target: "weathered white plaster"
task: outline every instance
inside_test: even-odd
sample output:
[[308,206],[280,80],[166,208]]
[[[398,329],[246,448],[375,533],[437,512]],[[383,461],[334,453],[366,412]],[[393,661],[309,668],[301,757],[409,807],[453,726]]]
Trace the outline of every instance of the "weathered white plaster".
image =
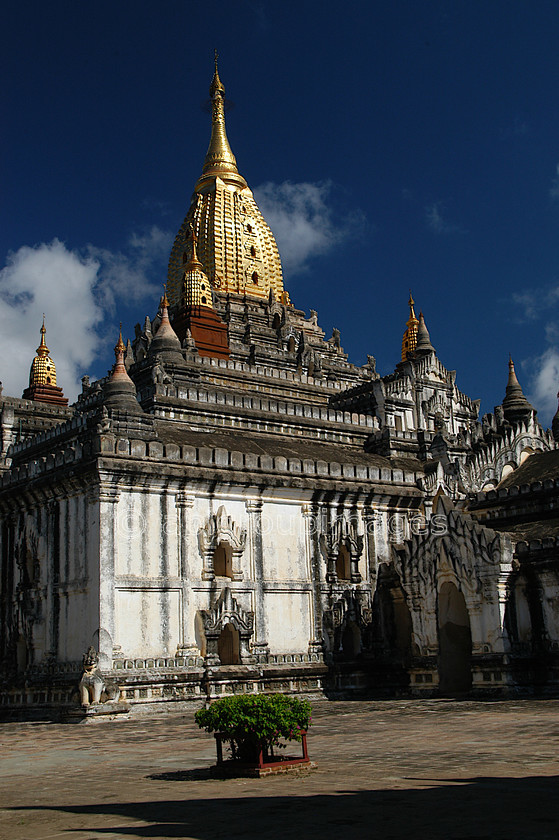
[[115,641],[122,649],[125,655],[132,657],[163,656],[173,656],[178,646],[184,644],[181,635],[181,594],[180,590],[158,589],[117,589],[115,601],[116,618],[115,625]]
[[264,596],[264,602],[268,635],[267,639],[271,653],[284,653],[305,651],[312,636],[311,611],[310,593],[287,591],[282,593],[274,592],[267,592]]

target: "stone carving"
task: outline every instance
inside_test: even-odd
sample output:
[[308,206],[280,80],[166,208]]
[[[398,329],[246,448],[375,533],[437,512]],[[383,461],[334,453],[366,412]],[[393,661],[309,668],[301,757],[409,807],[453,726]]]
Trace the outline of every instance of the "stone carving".
[[210,665],[220,665],[218,650],[219,638],[224,628],[229,624],[233,626],[239,635],[240,659],[242,664],[249,664],[257,661],[249,649],[250,640],[254,629],[254,613],[242,609],[232,594],[230,589],[227,585],[218,598],[213,609],[200,611],[204,635],[206,642],[206,663]]
[[[507,581],[511,572],[512,549],[509,538],[479,524],[471,516],[453,508],[449,499],[443,496],[438,501],[434,515],[427,523],[427,533],[415,534],[395,554],[395,566],[410,605],[415,639],[421,647],[437,647],[437,595],[443,582],[453,582],[464,597],[472,625],[472,639],[483,638],[497,646],[502,646],[504,638],[504,613],[507,595]],[[483,626],[477,623],[482,615]]]
[[341,551],[346,550],[349,556],[350,566],[350,573],[349,580],[353,583],[359,583],[362,579],[358,566],[364,545],[364,537],[358,533],[356,521],[338,517],[326,534],[321,536],[320,544],[322,553],[326,560],[327,566],[326,580],[333,583],[339,581],[340,577],[336,569],[337,561]]
[[119,691],[117,684],[106,682],[98,668],[99,656],[94,647],[90,646],[88,650],[83,657],[83,673],[79,685],[81,704],[85,706],[92,704],[98,704],[104,701],[109,702],[117,702]]
[[203,558],[203,570],[202,575],[203,579],[210,580],[215,578],[214,555],[217,548],[221,545],[229,547],[232,555],[231,562],[231,579],[240,580],[244,577],[241,568],[241,558],[245,549],[247,537],[246,529],[240,528],[227,514],[223,504],[214,516],[210,517],[205,527],[200,529],[198,533],[199,550]]
[[346,590],[341,597],[332,604],[331,608],[325,611],[323,617],[324,644],[326,649],[332,654],[340,654],[344,652],[352,658],[362,650],[369,646],[370,627],[372,622],[372,608],[370,592],[357,590]]

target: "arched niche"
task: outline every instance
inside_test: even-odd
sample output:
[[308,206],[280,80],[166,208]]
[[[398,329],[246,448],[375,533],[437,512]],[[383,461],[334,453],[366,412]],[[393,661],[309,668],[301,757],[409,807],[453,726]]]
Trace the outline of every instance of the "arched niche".
[[204,528],[200,528],[198,532],[199,549],[203,559],[202,579],[212,580],[216,577],[228,577],[234,580],[241,580],[243,576],[241,565],[246,543],[247,534],[245,529],[236,524],[226,512],[225,508],[222,504],[215,515],[210,516]]
[[519,459],[519,465],[521,465],[533,454],[535,450],[531,447],[526,447],[521,451]]
[[213,558],[213,569],[216,577],[224,577],[233,578],[233,551],[232,546],[228,543],[222,541],[215,547]]
[[439,590],[438,604],[439,657],[438,661],[440,690],[442,695],[453,695],[465,693],[471,690],[472,683],[471,666],[472,643],[471,638],[470,618],[464,597],[453,582],[444,582]]
[[250,649],[250,642],[254,628],[254,614],[243,609],[234,598],[227,584],[220,594],[212,609],[199,611],[197,622],[200,622],[204,638],[203,642],[199,643],[200,651],[205,650],[205,663],[217,666],[221,664],[249,664],[255,661]]
[[516,468],[516,464],[510,462],[505,464],[502,468],[500,478],[500,482],[509,476]]

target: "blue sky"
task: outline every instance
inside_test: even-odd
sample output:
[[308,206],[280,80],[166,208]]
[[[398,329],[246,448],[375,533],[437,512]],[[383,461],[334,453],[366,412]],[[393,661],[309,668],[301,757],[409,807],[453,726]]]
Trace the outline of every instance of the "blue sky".
[[194,2],[16,2],[8,0],[4,9],[1,39],[2,86],[0,273],[0,374],[6,393],[21,394],[38,339],[41,314],[46,312],[48,341],[65,392],[74,397],[80,375],[101,376],[110,367],[120,319],[128,336],[137,322],[156,312],[171,242],[182,221],[207,148],[210,117],[204,107],[213,70],[213,48],[220,52],[220,73],[232,105],[227,115],[228,135],[239,165],[275,232],[284,263],[285,283],[297,308],[316,309],[325,332],[340,328],[343,348],[358,365],[374,354],[380,373],[390,373],[399,359],[410,287],[443,364],[457,371],[458,386],[488,410],[503,399],[510,351],[521,382],[547,425],[554,413],[559,382],[559,5],[555,2],[431,0],[367,2],[257,2],[253,0]]

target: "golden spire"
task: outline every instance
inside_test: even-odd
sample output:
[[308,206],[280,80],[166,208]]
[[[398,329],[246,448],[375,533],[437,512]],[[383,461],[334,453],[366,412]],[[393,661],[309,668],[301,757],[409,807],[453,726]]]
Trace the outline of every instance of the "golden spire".
[[46,344],[45,337],[46,333],[45,322],[45,315],[43,312],[43,320],[42,325],[40,329],[41,335],[41,339],[40,344],[36,351],[39,356],[44,357],[49,355],[49,349]]
[[203,168],[203,175],[218,175],[227,179],[227,174],[234,174],[236,183],[241,180],[246,187],[246,183],[238,172],[236,159],[230,147],[226,132],[224,111],[225,107],[225,89],[219,77],[217,62],[218,54],[215,50],[215,69],[209,92],[212,102],[212,128],[210,141]]
[[410,310],[410,316],[406,324],[406,329],[403,336],[402,343],[402,361],[406,361],[408,354],[415,350],[417,343],[417,336],[419,321],[415,315],[414,308],[414,301],[410,290],[409,300],[408,303]]
[[[224,105],[224,87],[219,76],[216,53],[214,74],[210,88],[212,103],[212,122],[211,137],[201,176],[195,186],[195,192],[187,215],[176,237],[170,256],[168,272],[168,295],[171,314],[174,320],[182,304],[186,274],[194,268],[204,271],[204,285],[209,284],[221,294],[232,293],[257,297],[267,300],[271,290],[276,300],[289,305],[289,295],[284,291],[281,262],[274,236],[263,217],[245,180],[240,174],[225,131]],[[200,305],[200,301],[192,301],[192,305]]]
[[40,329],[41,337],[40,343],[36,351],[37,354],[32,363],[30,371],[29,386],[38,385],[51,385],[56,386],[56,367],[49,355],[50,351],[46,343],[45,315],[43,313],[43,321]]

